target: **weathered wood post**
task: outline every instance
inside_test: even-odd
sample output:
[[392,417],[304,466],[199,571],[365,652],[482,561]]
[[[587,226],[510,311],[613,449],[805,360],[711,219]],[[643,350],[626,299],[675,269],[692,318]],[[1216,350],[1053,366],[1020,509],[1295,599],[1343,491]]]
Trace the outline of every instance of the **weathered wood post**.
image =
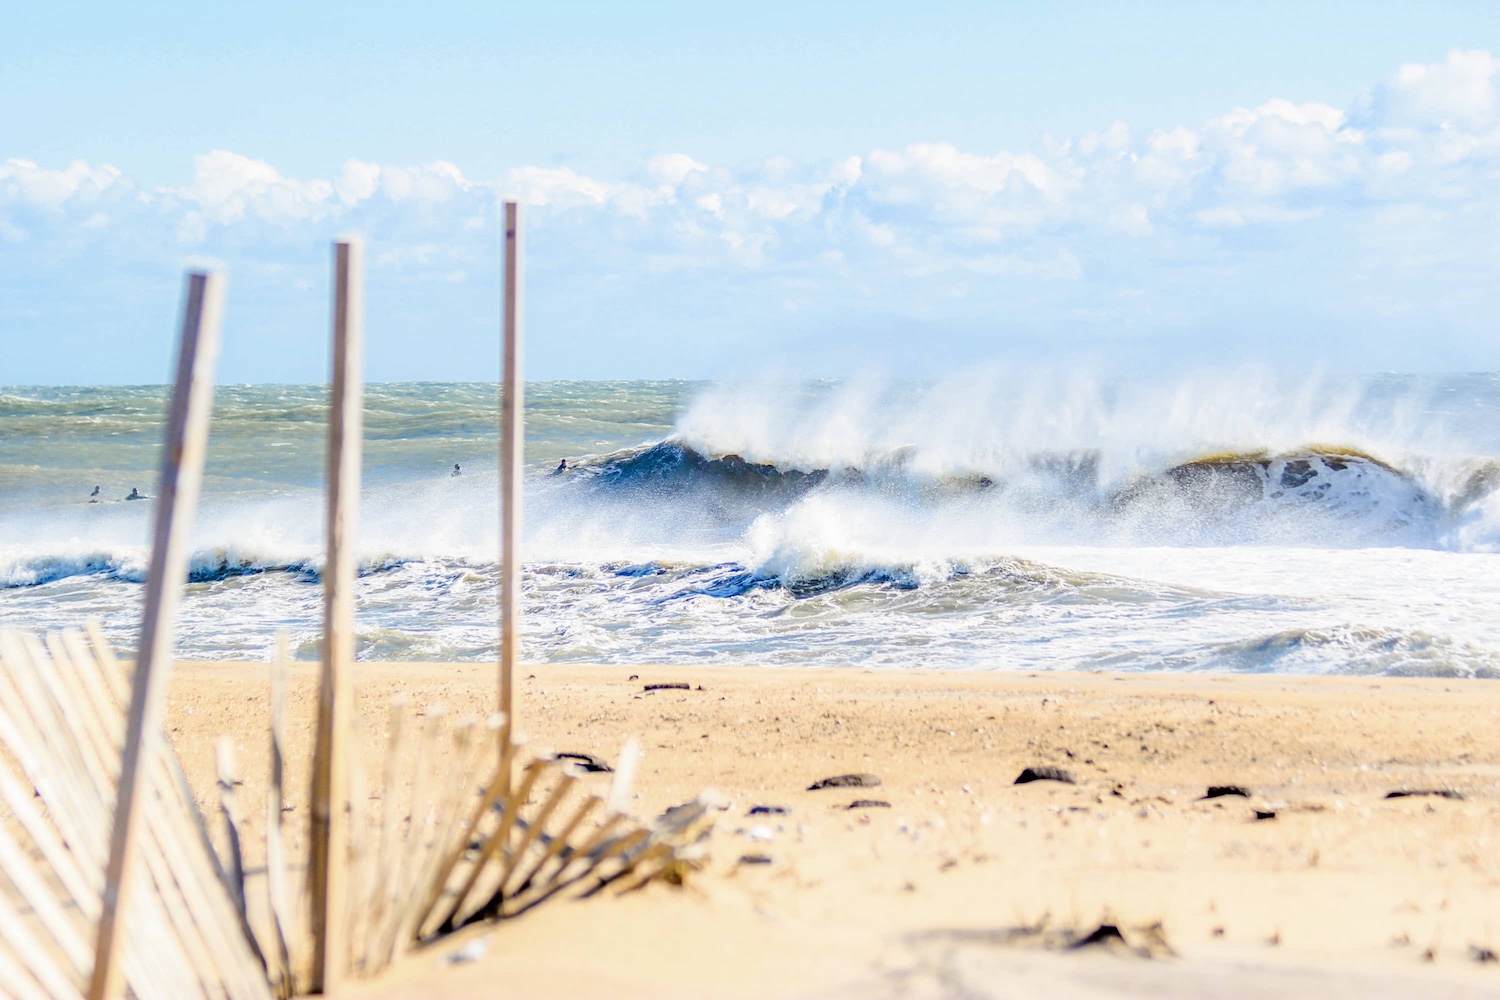
[[333,344],[327,467],[327,549],[324,576],[323,658],[313,770],[309,881],[313,943],[312,991],[327,993],[337,989],[346,971],[349,944],[346,933],[348,844],[348,744],[353,710],[350,671],[353,658],[354,589],[356,573],[355,536],[360,486],[363,421],[362,345],[362,243],[353,239],[336,242],[334,260]]
[[189,273],[180,328],[177,365],[155,502],[152,552],[125,737],[89,994],[90,1000],[119,997],[122,988],[123,914],[128,903],[142,822],[146,778],[152,771],[160,739],[167,681],[174,645],[175,613],[186,578],[191,527],[200,489],[210,420],[225,282],[221,274]]
[[[503,362],[501,392],[500,484],[501,500],[499,711],[504,715],[499,731],[502,758],[514,732],[513,673],[520,649],[520,610],[521,562],[519,553],[524,456],[524,383],[522,375],[522,257],[520,208],[517,202],[505,202],[505,263]],[[502,773],[502,796],[508,795],[509,771]]]

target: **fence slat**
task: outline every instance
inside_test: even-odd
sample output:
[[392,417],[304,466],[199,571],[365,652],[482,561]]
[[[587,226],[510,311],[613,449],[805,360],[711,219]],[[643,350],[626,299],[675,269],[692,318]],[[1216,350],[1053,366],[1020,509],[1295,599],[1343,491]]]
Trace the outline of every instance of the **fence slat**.
[[123,927],[120,918],[130,890],[136,846],[142,824],[142,800],[161,732],[167,677],[171,664],[176,608],[187,574],[189,533],[199,493],[210,418],[224,284],[222,275],[193,273],[188,276],[179,342],[178,361],[156,498],[154,534],[136,671],[133,675],[117,798],[89,991],[89,1000],[108,1000],[119,995],[122,984],[121,950]]
[[313,772],[310,885],[313,962],[310,986],[313,992],[333,992],[346,972],[348,946],[346,935],[348,868],[348,748],[352,709],[353,611],[356,560],[354,544],[360,483],[363,424],[362,342],[363,314],[363,246],[358,240],[341,240],[334,246],[333,381],[330,405],[327,485],[327,550],[324,578],[323,660]]
[[[524,453],[524,382],[522,374],[522,258],[520,206],[515,202],[505,202],[505,256],[504,327],[501,405],[500,479],[501,499],[501,533],[499,711],[504,717],[499,736],[501,755],[510,744],[515,722],[511,682],[519,653],[521,564],[519,554]],[[502,795],[509,792],[509,770],[502,775]]]

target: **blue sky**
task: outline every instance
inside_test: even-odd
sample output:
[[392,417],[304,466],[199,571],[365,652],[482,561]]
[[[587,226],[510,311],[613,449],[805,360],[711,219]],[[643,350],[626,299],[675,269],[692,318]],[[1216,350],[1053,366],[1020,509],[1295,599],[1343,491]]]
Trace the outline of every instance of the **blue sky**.
[[327,241],[349,231],[370,240],[368,375],[373,379],[494,377],[497,304],[496,202],[513,195],[528,203],[528,370],[536,378],[940,371],[982,363],[1075,364],[1127,370],[1254,363],[1363,369],[1500,369],[1500,5],[1488,4],[550,4],[97,4],[18,5],[6,14],[0,54],[0,383],[158,381],[165,375],[181,268],[210,262],[231,274],[222,377],[234,381],[318,380],[325,374]]

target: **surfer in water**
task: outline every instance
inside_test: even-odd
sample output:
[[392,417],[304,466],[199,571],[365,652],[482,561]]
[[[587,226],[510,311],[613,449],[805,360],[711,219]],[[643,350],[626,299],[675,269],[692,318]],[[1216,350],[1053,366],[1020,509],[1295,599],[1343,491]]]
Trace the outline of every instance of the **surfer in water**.
[[140,493],[138,488],[132,488],[131,493],[123,499],[129,501],[144,500],[148,498]]
[[450,477],[455,478],[462,476],[461,464],[455,463],[451,472]]
[[560,462],[559,466],[555,469],[553,475],[560,475],[568,470],[567,458],[563,458]]
[[101,495],[102,487],[96,484],[90,496],[89,503],[100,503],[99,499]]

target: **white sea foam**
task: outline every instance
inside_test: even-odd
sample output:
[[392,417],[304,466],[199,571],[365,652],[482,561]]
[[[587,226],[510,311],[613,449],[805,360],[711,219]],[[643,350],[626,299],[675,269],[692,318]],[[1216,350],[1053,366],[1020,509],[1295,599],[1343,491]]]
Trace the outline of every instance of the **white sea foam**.
[[1396,463],[1500,452],[1500,428],[1481,410],[1433,413],[1453,387],[1420,383],[1280,376],[1245,370],[1192,375],[1167,382],[1110,382],[1088,373],[1012,373],[991,369],[924,384],[868,378],[821,386],[750,381],[712,387],[693,400],[676,424],[676,437],[705,455],[738,455],[749,461],[802,470],[879,467],[899,457],[910,471],[934,477],[1005,474],[1029,467],[1036,455],[1097,452],[1101,482],[1107,487],[1182,462],[1217,453],[1288,452],[1323,444],[1360,448]]

